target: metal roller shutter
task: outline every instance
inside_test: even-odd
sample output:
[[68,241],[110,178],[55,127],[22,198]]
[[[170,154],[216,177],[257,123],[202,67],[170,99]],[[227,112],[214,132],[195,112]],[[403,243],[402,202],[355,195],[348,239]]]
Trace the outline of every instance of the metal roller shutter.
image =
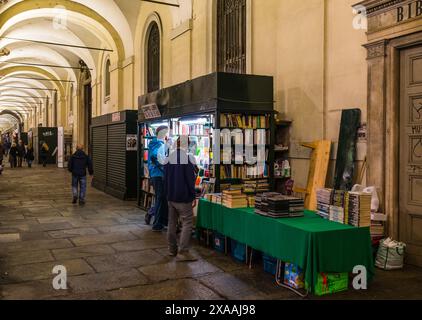
[[106,175],[107,173],[107,127],[105,126],[103,127],[96,127],[92,128],[92,146],[93,152],[92,152],[94,172],[95,179],[99,182],[103,183],[105,186],[107,179]]
[[107,171],[107,185],[124,193],[126,190],[126,124],[117,124],[108,126],[108,145],[107,164],[108,162]]

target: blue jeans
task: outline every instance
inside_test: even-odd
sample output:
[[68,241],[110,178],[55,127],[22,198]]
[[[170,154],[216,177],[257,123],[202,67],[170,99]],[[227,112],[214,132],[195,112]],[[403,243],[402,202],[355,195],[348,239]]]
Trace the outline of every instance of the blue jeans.
[[152,182],[155,194],[154,218],[153,229],[158,230],[163,229],[164,226],[167,226],[168,222],[168,208],[167,197],[165,193],[164,186],[164,179],[160,177],[152,177]]
[[84,177],[72,176],[72,188],[73,196],[74,198],[78,198],[78,186],[79,188],[79,199],[80,201],[84,201],[85,200],[87,185],[87,178],[85,175]]

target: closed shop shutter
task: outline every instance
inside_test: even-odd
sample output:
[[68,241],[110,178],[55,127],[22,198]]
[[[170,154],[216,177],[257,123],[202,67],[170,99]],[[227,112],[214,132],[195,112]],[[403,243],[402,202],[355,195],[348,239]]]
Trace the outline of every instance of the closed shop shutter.
[[92,152],[94,172],[94,176],[97,181],[105,185],[106,181],[107,181],[106,177],[107,171],[107,126],[101,127],[92,127],[92,148],[93,152]]
[[107,159],[108,163],[107,172],[107,186],[116,189],[121,192],[125,193],[126,189],[126,124],[122,124],[108,125],[108,152]]

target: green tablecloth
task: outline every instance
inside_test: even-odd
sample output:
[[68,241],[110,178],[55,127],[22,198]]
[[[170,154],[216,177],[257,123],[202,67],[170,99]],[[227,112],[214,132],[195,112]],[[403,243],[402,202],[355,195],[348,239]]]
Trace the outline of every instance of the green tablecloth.
[[265,217],[255,214],[253,208],[232,209],[202,199],[199,204],[197,222],[197,228],[207,229],[219,232],[226,236],[283,261],[296,264],[304,270],[306,283],[312,292],[319,272],[333,273],[340,272],[351,272],[356,265],[364,265],[367,269],[369,281],[374,276],[374,266],[369,228],[357,228],[322,219],[314,213],[309,211],[305,212],[305,217],[276,219]]

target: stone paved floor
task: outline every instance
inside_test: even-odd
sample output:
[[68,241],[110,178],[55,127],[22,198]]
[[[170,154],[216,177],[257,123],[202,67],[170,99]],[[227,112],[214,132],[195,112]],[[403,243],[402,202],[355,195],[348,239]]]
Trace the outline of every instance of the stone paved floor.
[[[261,265],[251,270],[226,256],[195,244],[194,252],[200,260],[192,263],[177,263],[167,256],[165,234],[152,233],[143,222],[143,213],[135,207],[135,203],[117,200],[89,187],[87,204],[83,208],[70,204],[70,179],[66,171],[51,167],[29,169],[25,168],[11,171],[8,167],[0,178],[0,299],[300,299],[289,290],[277,287],[272,276],[263,273]],[[422,299],[422,269],[407,266],[404,271],[390,272],[377,271],[376,279],[367,292],[349,291],[328,298],[336,299]],[[57,265],[65,265],[68,272],[68,291],[57,291],[52,288],[52,268]]]

